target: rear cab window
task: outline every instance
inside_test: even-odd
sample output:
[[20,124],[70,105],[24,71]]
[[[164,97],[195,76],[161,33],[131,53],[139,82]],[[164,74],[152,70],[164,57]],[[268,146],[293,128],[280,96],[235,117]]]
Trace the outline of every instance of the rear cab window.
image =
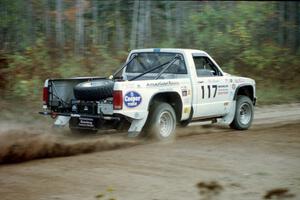
[[[148,70],[167,62],[172,60],[175,56],[175,55],[179,53],[155,52],[146,52],[142,53],[138,53],[138,56],[134,59],[132,61],[126,68],[126,73],[142,73]],[[187,71],[185,63],[182,55],[182,59],[178,59],[163,73],[170,74],[187,74]],[[166,65],[152,72],[153,73],[159,73]]]

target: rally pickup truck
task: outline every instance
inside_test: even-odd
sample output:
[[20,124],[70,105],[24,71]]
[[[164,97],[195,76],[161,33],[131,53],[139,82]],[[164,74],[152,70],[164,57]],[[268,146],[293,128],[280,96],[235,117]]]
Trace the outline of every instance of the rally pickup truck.
[[155,49],[140,49],[131,51],[125,64],[114,74],[107,78],[97,77],[79,77],[67,79],[49,79],[45,81],[43,92],[43,110],[39,114],[49,115],[57,120],[53,123],[57,126],[64,126],[69,124],[69,128],[75,132],[95,131],[107,129],[127,129],[128,136],[135,137],[139,135],[146,135],[159,140],[167,140],[174,137],[176,126],[187,126],[190,122],[203,121],[226,124],[235,129],[245,130],[250,127],[253,119],[254,107],[256,102],[255,83],[253,79],[235,76],[223,72],[216,62],[205,51],[189,49],[153,48]]

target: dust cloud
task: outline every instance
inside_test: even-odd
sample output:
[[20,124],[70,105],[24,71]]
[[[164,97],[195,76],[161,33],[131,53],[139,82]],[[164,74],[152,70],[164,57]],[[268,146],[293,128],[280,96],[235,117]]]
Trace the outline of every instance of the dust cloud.
[[35,159],[58,157],[69,156],[100,151],[112,150],[116,149],[129,147],[135,145],[141,144],[141,141],[121,138],[112,138],[108,137],[98,138],[83,139],[77,140],[72,139],[68,140],[60,138],[54,134],[46,133],[37,131],[21,130],[16,129],[3,132],[0,135],[0,164],[14,163],[23,162]]

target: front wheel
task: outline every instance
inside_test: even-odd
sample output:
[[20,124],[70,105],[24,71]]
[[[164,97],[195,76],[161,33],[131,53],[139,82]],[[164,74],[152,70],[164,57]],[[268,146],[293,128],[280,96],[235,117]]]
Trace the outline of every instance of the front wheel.
[[175,137],[176,120],[176,116],[173,107],[166,103],[154,103],[156,104],[152,105],[149,113],[149,117],[147,121],[146,128],[146,134],[156,140],[164,141],[172,139]]
[[249,97],[241,95],[237,97],[236,107],[235,116],[233,121],[230,125],[230,127],[239,130],[244,130],[248,129],[251,125],[253,120],[254,113],[254,109],[253,104]]

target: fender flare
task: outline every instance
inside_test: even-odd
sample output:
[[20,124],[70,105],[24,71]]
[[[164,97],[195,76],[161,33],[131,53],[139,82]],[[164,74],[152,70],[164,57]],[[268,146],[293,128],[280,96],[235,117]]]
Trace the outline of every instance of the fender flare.
[[[176,108],[174,108],[176,115],[177,118],[178,116],[178,121],[180,121],[182,115],[183,103],[182,99],[180,95],[177,91],[163,91],[155,93],[154,93],[149,100],[148,108],[148,112],[150,109],[150,105],[151,107],[154,98],[158,95],[163,94],[161,95],[166,94],[174,94],[178,96],[180,100],[181,106],[180,104],[181,108],[182,109],[177,110],[180,112],[178,113],[176,112]],[[168,103],[168,101],[164,101],[167,103]],[[173,107],[172,104],[171,106]]]
[[253,85],[249,84],[240,84],[242,85],[238,85],[238,86],[235,90],[234,97],[233,95],[233,100],[236,100],[237,98],[237,94],[240,88],[248,86],[246,87],[250,86],[252,89],[253,95],[253,99],[250,100],[254,101],[255,97],[254,96],[254,89]]

